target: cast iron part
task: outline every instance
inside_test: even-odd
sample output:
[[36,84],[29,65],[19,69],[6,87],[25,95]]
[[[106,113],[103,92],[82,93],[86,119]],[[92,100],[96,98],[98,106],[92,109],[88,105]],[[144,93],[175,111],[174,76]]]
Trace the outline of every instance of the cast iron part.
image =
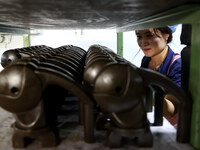
[[[104,112],[109,112],[111,116],[110,118],[110,122],[106,124],[108,135],[107,144],[111,147],[119,147],[121,144],[122,137],[125,136],[137,139],[138,146],[143,147],[151,147],[153,144],[153,137],[150,131],[149,124],[147,119],[146,110],[143,102],[143,98],[145,95],[145,91],[143,85],[143,80],[136,70],[130,68],[128,65],[124,64],[114,63],[110,63],[101,70],[96,79],[94,85],[94,90],[93,94],[95,99],[97,103]],[[112,139],[114,136],[119,138],[115,138],[115,141]]]
[[[146,111],[145,107],[143,103],[143,98],[145,94],[142,84],[142,79],[135,70],[130,76],[126,71],[126,68],[120,67],[122,63],[126,64],[129,62],[124,59],[120,57],[109,49],[103,46],[98,45],[94,45],[89,48],[87,55],[85,71],[84,72],[84,82],[93,94],[94,98],[97,103],[96,108],[100,107],[97,114],[98,114],[96,122],[96,128],[100,130],[107,130],[107,145],[110,147],[120,147],[121,145],[122,136],[128,136],[133,138],[137,138],[138,145],[144,147],[151,147],[153,143],[153,138],[149,128],[149,124],[146,115]],[[127,85],[128,82],[134,74],[136,76],[131,81],[135,83],[134,85],[137,91],[132,93],[133,88]],[[106,67],[113,64],[119,64],[111,69],[107,73],[105,70]],[[125,93],[122,91],[129,91],[129,93]],[[130,118],[134,117],[134,119]]]
[[[91,95],[86,91],[82,85],[82,79],[78,80],[76,79],[80,77],[75,71],[70,70],[67,64],[63,64],[59,59],[56,62],[56,56],[54,60],[48,61],[48,57],[44,57],[41,59],[38,54],[34,54],[36,55],[27,58],[19,59],[10,65],[7,66],[0,74],[0,106],[8,111],[12,112],[16,118],[16,122],[14,124],[14,134],[12,139],[13,147],[17,148],[21,148],[25,147],[28,139],[40,138],[43,147],[49,147],[56,146],[58,137],[57,133],[58,131],[57,127],[57,123],[55,120],[55,114],[48,116],[51,112],[54,106],[56,110],[58,105],[62,103],[60,99],[55,101],[51,96],[49,97],[46,91],[50,86],[56,87],[60,87],[66,91],[69,91],[79,99],[80,107],[80,121],[84,126],[84,137],[86,142],[90,143],[94,142],[93,108],[94,102]],[[84,66],[85,56],[83,50],[81,50],[83,62],[79,62],[80,66]],[[63,55],[63,59],[68,59],[67,55]],[[63,53],[58,51],[54,55],[58,54]],[[67,49],[62,52],[67,54]],[[70,46],[68,47],[76,49],[76,47]],[[83,77],[83,71],[79,72]],[[50,55],[50,58],[54,58],[54,56]],[[61,98],[63,96],[57,96]]]
[[4,68],[14,62],[25,57],[29,57],[35,54],[36,53],[41,52],[42,49],[53,49],[43,45],[38,45],[36,46],[27,47],[23,48],[19,49],[19,48],[14,49],[5,51],[2,55],[1,58],[1,64]]
[[[127,134],[132,133],[131,130],[135,130],[134,131],[143,129],[148,132],[140,132],[142,134],[146,133],[150,143],[139,141],[144,138],[139,138],[138,134],[131,134],[133,138],[138,136],[138,144],[141,146],[152,146],[152,139],[149,137],[152,137],[149,128],[149,124],[146,117],[146,112],[152,111],[152,98],[155,98],[155,102],[154,121],[153,126],[158,126],[162,125],[163,121],[163,99],[166,94],[173,94],[177,99],[179,104],[178,117],[179,115],[177,134],[177,141],[184,143],[184,142],[189,143],[190,132],[191,114],[191,108],[192,102],[185,93],[170,80],[163,76],[158,73],[148,70],[138,68],[130,63],[107,48],[99,45],[94,45],[89,48],[87,55],[85,71],[84,72],[84,82],[90,89],[97,103],[96,107],[99,107],[99,114],[104,114],[97,118],[97,122],[96,126],[100,129],[105,129],[105,127],[109,128],[108,131],[109,131],[108,140],[112,140],[107,144],[112,147],[113,140],[109,136],[113,137],[112,130],[118,132],[114,136]],[[121,138],[119,137],[114,143],[119,145]],[[136,114],[141,114],[138,118],[134,119],[129,119],[136,116]],[[101,57],[106,56],[105,60]],[[154,91],[154,95],[152,95],[152,91]]]
[[[191,109],[192,102],[183,91],[170,80],[158,73],[146,69],[138,68],[113,52],[109,48],[99,45],[94,45],[90,47],[87,53],[82,49],[71,45],[67,45],[52,50],[52,48],[41,48],[38,50],[33,48],[17,49],[11,51],[4,54],[6,68],[0,74],[0,106],[14,114],[16,121],[14,125],[13,146],[17,148],[25,147],[27,139],[41,138],[42,147],[51,147],[57,145],[57,131],[55,118],[57,113],[53,114],[48,110],[57,109],[55,112],[59,111],[65,91],[69,91],[79,99],[79,113],[80,123],[84,125],[84,129],[85,141],[89,143],[94,142],[94,122],[97,129],[107,130],[107,145],[111,147],[119,147],[123,136],[136,138],[138,146],[149,147],[153,145],[153,140],[146,114],[147,111],[152,111],[152,94],[151,90],[155,91],[154,97],[157,97],[155,103],[155,119],[153,125],[162,125],[163,111],[163,98],[167,93],[172,94],[177,98],[179,105],[178,116],[179,116],[177,132],[177,141],[189,143],[190,137]],[[48,89],[51,89],[51,94],[54,89],[59,93],[59,101],[54,101],[54,97],[49,93]],[[12,58],[12,63],[8,63],[8,58]]]
[[[156,72],[146,69],[138,68],[131,64],[127,63],[119,64],[121,63],[113,63],[109,64],[102,69],[96,78],[94,85],[94,91],[93,95],[97,103],[101,108],[103,110],[112,114],[111,123],[110,121],[109,131],[115,132],[118,134],[122,135],[126,134],[129,135],[131,130],[145,129],[145,131],[149,131],[149,128],[146,124],[146,113],[142,98],[145,97],[145,91],[148,86],[156,86],[165,89],[159,94],[173,94],[177,99],[179,103],[178,117],[179,117],[178,121],[177,136],[177,141],[183,143],[189,143],[190,139],[190,131],[191,115],[192,101],[188,97],[183,90],[174,84],[171,80]],[[150,140],[149,135],[151,133],[146,132],[149,142],[148,144],[146,139],[145,141],[145,136],[142,138],[145,142],[144,143],[139,141],[139,145],[146,146],[152,146],[152,140]],[[122,78],[124,80],[118,80]],[[116,141],[117,143],[121,141]],[[140,137],[137,138],[140,140]],[[112,138],[108,138],[109,140]]]

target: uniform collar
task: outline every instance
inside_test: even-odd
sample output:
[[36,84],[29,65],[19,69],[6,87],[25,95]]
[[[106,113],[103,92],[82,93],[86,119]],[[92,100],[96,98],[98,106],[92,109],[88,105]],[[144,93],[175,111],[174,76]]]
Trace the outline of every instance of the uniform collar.
[[[170,64],[173,57],[174,53],[168,45],[168,53],[165,59],[161,65],[160,66],[158,70],[158,72],[163,73],[161,74],[166,74]],[[144,56],[143,63],[142,61],[141,67],[148,68],[148,65],[151,59],[152,58],[148,57]]]

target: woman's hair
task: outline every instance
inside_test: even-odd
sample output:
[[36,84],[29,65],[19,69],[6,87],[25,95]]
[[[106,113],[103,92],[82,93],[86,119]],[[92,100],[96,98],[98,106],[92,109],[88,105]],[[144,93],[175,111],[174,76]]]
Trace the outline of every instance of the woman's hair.
[[170,43],[171,42],[173,37],[172,34],[172,30],[168,27],[167,26],[165,27],[154,28],[154,30],[155,34],[159,37],[156,33],[158,32],[155,30],[159,30],[162,34],[169,34],[169,36],[167,40],[167,43]]

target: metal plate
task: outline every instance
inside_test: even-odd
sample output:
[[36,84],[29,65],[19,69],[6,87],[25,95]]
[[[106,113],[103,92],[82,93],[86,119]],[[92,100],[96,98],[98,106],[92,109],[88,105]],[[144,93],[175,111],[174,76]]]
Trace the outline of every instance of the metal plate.
[[[94,0],[50,0],[30,0],[26,1],[22,0],[0,0],[0,30],[7,30],[11,29],[16,30],[21,30],[15,27],[19,27],[25,30],[29,28],[38,29],[77,29],[75,28],[84,29],[96,29],[115,28],[124,26],[131,22],[137,21],[139,20],[153,15],[168,10],[187,4],[199,4],[198,0],[146,0]],[[1,26],[5,28],[1,29]],[[13,26],[13,28],[10,27]]]

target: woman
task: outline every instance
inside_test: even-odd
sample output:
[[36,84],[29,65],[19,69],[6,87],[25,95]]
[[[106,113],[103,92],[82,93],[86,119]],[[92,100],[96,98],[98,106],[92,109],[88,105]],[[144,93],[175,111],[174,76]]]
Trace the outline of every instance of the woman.
[[[136,31],[138,45],[141,48],[145,55],[142,60],[142,61],[141,67],[143,67],[151,69],[165,75],[173,81],[176,85],[181,86],[181,62],[180,55],[174,53],[170,47],[168,45],[172,40],[172,30],[174,33],[174,29],[175,25],[170,27],[153,28],[142,30],[140,30]],[[170,121],[173,125],[175,125],[177,120],[177,104],[178,104],[175,98],[171,95],[166,95],[164,99],[164,104],[163,113],[164,117]]]

